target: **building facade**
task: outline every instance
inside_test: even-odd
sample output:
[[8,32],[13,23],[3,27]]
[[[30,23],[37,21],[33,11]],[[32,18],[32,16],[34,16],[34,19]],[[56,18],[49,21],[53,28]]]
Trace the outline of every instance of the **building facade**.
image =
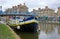
[[22,6],[22,4],[16,6],[12,6],[12,8],[9,8],[4,11],[7,12],[28,12],[28,8],[25,4],[25,2]]
[[60,7],[58,7],[57,16],[60,17]]
[[31,12],[37,13],[39,16],[40,17],[44,16],[53,17],[55,16],[55,13],[53,9],[48,8],[48,6],[44,6],[46,7],[43,9],[38,8],[38,10],[33,9],[33,11]]
[[25,2],[22,6],[22,4],[18,5],[18,12],[28,12],[28,8],[25,4]]
[[[47,6],[44,7],[46,8],[40,9],[42,8],[38,8],[38,10],[33,9],[32,13],[38,14],[39,17],[47,16],[48,17],[59,17],[60,15],[60,7],[58,7],[58,10],[56,14],[55,11],[56,10],[51,9]],[[9,12],[7,13],[12,12],[29,12],[28,9],[28,8],[24,2],[22,6],[22,4],[20,4],[16,6],[12,6],[12,8],[9,8],[5,10],[5,12]],[[1,8],[1,7],[0,6],[0,8]]]

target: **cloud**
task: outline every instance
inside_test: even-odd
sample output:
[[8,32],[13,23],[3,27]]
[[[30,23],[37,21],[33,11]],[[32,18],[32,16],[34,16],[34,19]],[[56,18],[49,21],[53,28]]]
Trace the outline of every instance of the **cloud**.
[[[9,0],[11,1],[7,0],[0,0],[1,5],[2,3],[3,9],[3,10],[9,7],[17,5],[21,3],[22,3],[23,5],[24,1],[29,8],[29,10],[32,10],[33,8],[37,8],[36,9],[40,7],[41,8],[46,7],[44,6],[49,6],[49,8],[56,9],[58,7],[60,7],[60,0]],[[4,3],[5,3],[5,4],[4,5]]]
[[4,0],[0,0],[0,5],[2,5],[6,3],[6,1]]

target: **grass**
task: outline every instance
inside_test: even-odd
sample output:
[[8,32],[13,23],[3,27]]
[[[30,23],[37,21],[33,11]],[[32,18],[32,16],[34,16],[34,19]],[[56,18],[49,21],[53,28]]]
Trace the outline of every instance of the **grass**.
[[0,39],[16,39],[14,35],[10,29],[5,25],[4,24],[0,24]]

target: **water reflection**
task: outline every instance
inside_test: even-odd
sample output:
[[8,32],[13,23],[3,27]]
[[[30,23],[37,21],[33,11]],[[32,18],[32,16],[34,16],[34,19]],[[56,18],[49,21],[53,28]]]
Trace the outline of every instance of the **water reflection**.
[[22,39],[38,39],[38,33],[36,32],[37,33],[29,32],[19,32],[15,30],[15,31],[21,38]]
[[54,25],[52,24],[41,24],[40,26],[40,30],[45,31],[47,33],[49,33],[53,31],[54,29]]
[[[60,35],[59,34],[60,30],[58,29],[60,29],[60,25],[56,24],[44,24],[40,25],[41,32],[40,30],[39,34],[39,39],[60,39]],[[44,25],[44,26],[43,27],[43,25]]]
[[60,34],[60,26],[58,26],[58,34]]
[[40,23],[39,27],[40,25],[40,31],[38,33],[26,32],[17,32],[18,34],[21,38],[22,39],[60,39],[60,24],[51,24],[53,23],[50,24]]
[[30,33],[24,32],[26,33],[20,33],[20,37],[23,39],[38,39],[38,34],[36,33]]

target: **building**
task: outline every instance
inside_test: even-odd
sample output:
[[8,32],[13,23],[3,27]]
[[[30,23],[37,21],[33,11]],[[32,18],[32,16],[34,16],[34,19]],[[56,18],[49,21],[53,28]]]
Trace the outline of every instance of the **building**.
[[58,17],[60,17],[60,7],[58,7],[57,16]]
[[40,16],[38,17],[46,16],[51,17],[55,16],[55,13],[53,9],[48,8],[48,6],[44,6],[46,7],[43,9],[38,8],[38,10],[33,9],[32,13],[33,12],[36,13]]
[[25,2],[22,6],[22,4],[18,5],[18,12],[28,12],[28,8],[25,4]]
[[40,15],[41,11],[41,9],[39,7],[38,10],[33,9],[32,13],[34,13]]
[[22,6],[22,4],[16,6],[12,6],[12,8],[9,8],[4,11],[7,12],[28,12],[28,8],[25,4],[25,2]]

